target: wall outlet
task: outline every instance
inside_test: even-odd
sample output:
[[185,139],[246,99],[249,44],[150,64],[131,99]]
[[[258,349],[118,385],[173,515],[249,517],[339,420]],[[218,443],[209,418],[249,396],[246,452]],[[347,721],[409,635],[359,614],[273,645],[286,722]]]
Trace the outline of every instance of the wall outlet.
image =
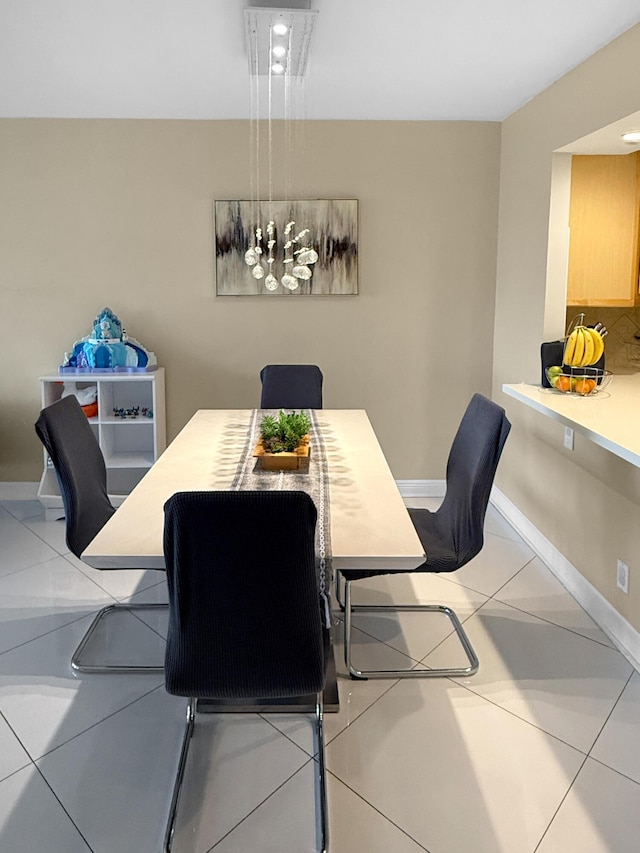
[[627,594],[628,594],[629,578],[629,566],[618,558],[617,563],[617,587]]
[[565,426],[564,429],[564,438],[563,443],[565,448],[569,450],[574,450],[574,431],[572,428]]

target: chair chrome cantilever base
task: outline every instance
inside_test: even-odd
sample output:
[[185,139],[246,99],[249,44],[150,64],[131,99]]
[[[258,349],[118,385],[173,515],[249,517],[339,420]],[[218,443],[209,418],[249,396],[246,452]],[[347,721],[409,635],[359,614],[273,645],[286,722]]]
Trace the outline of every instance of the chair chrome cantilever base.
[[82,662],[82,655],[91,640],[104,619],[113,612],[125,610],[134,612],[152,609],[163,609],[168,611],[168,603],[145,603],[137,604],[117,603],[102,608],[97,614],[73,655],[71,661],[71,666],[75,671],[87,673],[141,673],[164,672],[164,665],[132,665],[126,664],[120,665],[90,664]]
[[[456,613],[450,608],[444,605],[352,605],[351,600],[351,581],[344,579],[345,588],[343,601],[340,594],[339,574],[336,583],[336,594],[339,605],[344,611],[344,656],[345,664],[351,678],[365,680],[371,678],[411,678],[471,676],[478,671],[479,661]],[[460,641],[469,663],[468,667],[421,669],[379,670],[359,670],[351,663],[351,641],[352,613],[357,612],[404,612],[406,611],[431,612],[440,612],[448,617]]]
[[[171,853],[174,837],[176,820],[191,738],[194,730],[197,699],[189,698],[186,713],[186,724],[174,787],[164,841],[164,853]],[[320,816],[320,853],[327,853],[329,841],[328,812],[327,801],[325,759],[322,694],[318,694],[316,704],[316,731],[318,748],[317,761],[317,777],[319,788]]]

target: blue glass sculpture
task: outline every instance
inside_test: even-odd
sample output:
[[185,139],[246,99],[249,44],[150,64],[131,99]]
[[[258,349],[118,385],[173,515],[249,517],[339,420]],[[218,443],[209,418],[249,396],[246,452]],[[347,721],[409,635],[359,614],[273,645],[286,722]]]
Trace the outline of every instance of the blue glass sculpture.
[[71,353],[66,353],[61,371],[122,370],[153,370],[157,364],[155,354],[147,350],[137,340],[128,336],[119,319],[109,308],[105,307],[94,321],[92,333],[76,342]]

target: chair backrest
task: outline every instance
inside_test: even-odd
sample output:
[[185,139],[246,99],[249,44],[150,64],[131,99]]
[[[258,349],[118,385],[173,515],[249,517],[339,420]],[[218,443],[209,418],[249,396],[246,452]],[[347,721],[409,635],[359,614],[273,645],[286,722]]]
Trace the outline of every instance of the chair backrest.
[[262,382],[261,409],[322,409],[322,393],[323,375],[318,366],[314,365],[266,365],[259,374]]
[[281,698],[317,694],[325,684],[323,638],[314,544],[317,510],[308,494],[294,491],[177,492],[165,504],[164,548],[169,594],[170,610],[165,662],[165,682],[168,692],[179,695],[211,699]]
[[35,424],[36,431],[53,463],[59,482],[66,517],[66,541],[71,552],[78,558],[115,510],[108,497],[106,485],[106,470],[103,456],[96,437],[75,396],[70,395],[50,405],[42,410]]
[[462,566],[476,555],[481,550],[484,540],[484,519],[498,463],[511,426],[502,408],[482,395],[475,393],[465,412],[451,447],[447,465],[445,498],[437,514],[452,532],[456,548],[458,567]]

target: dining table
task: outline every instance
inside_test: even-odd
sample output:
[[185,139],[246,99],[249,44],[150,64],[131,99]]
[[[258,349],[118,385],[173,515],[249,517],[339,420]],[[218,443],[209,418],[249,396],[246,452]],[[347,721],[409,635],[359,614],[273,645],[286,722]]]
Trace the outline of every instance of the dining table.
[[[249,489],[301,489],[309,492],[319,510],[316,541],[321,591],[327,595],[336,570],[382,568],[392,572],[415,569],[425,561],[424,551],[365,409],[333,409],[307,410],[311,420],[309,465],[298,471],[262,471],[260,461],[254,454],[262,418],[271,411],[256,409],[200,409],[190,419],[83,552],[82,560],[96,569],[164,569],[163,534],[165,501],[178,491]],[[329,615],[327,615],[327,687],[325,691],[325,711],[338,709],[338,693]],[[256,702],[247,707],[229,706],[229,710],[271,710],[272,703]],[[308,702],[301,700],[301,707],[312,707],[311,696]]]

